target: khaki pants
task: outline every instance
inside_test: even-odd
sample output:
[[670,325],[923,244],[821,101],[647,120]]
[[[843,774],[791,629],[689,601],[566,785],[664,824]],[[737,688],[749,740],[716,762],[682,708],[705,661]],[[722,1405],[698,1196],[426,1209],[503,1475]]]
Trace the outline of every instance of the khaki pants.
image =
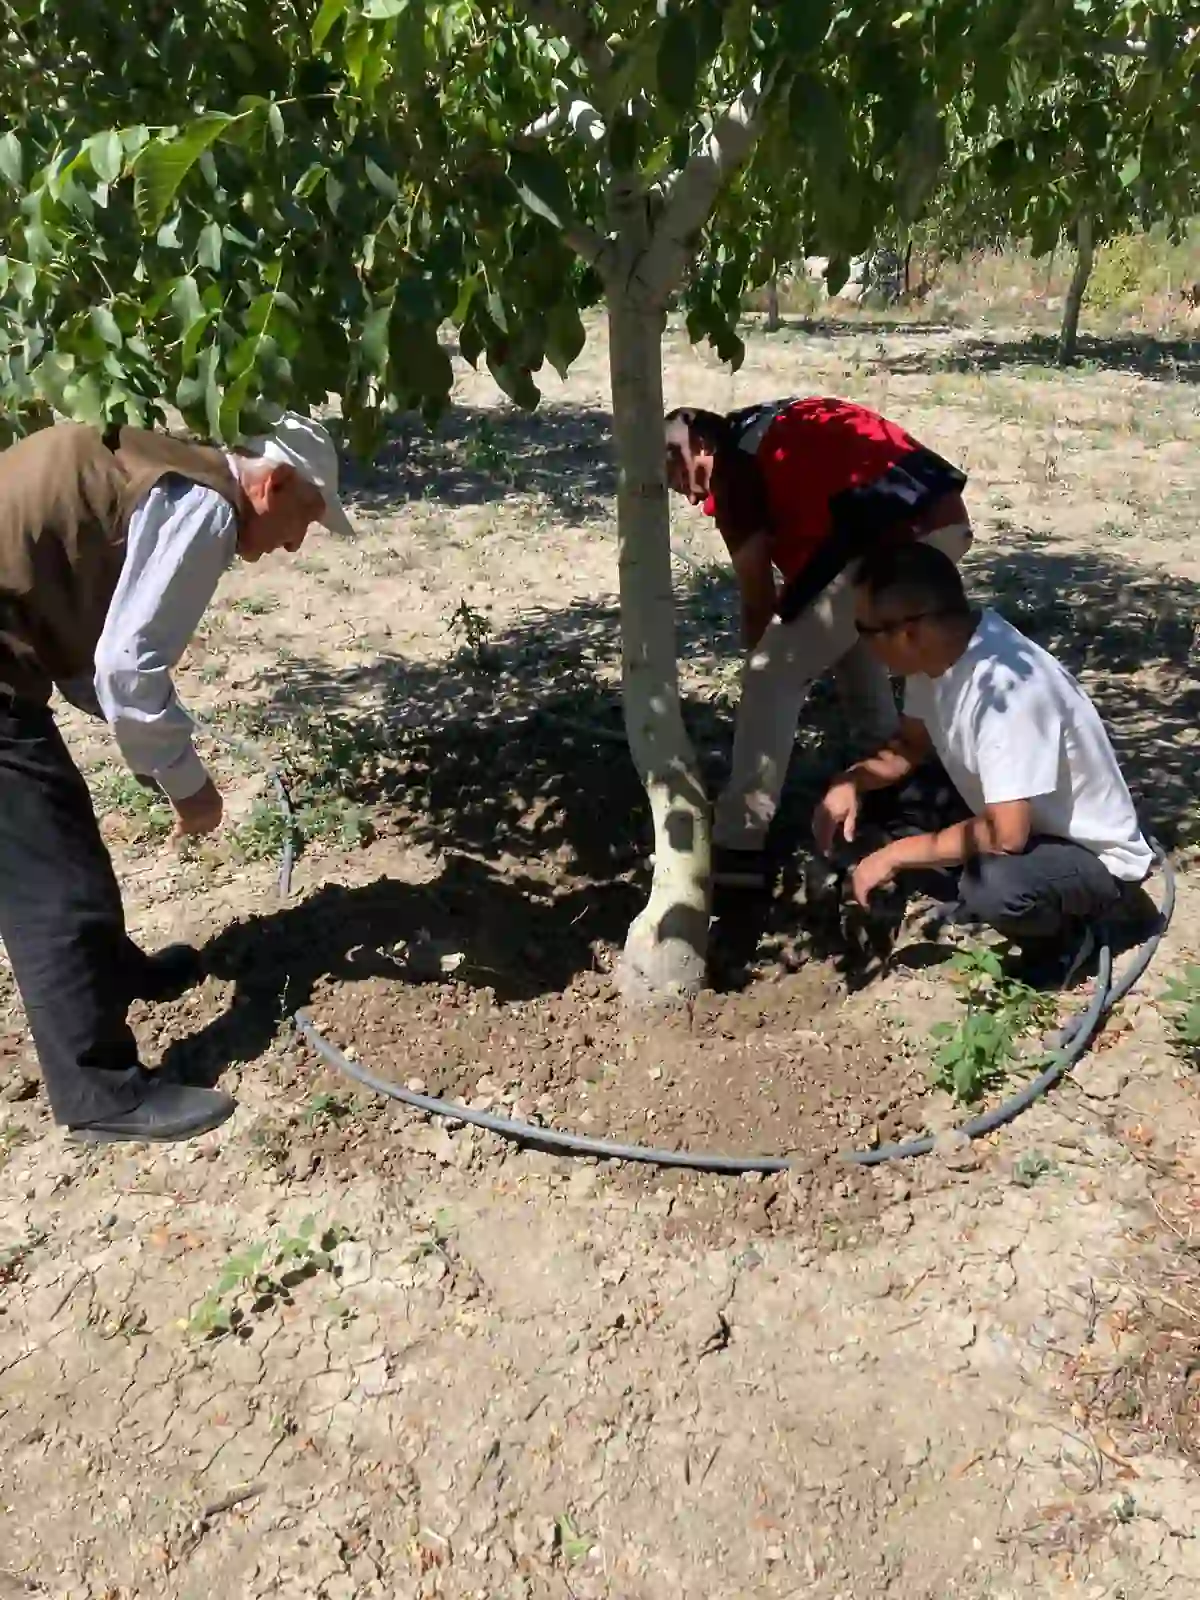
[[[857,562],[847,568],[791,623],[774,619],[744,666],[729,782],[715,808],[714,841],[719,846],[738,849],[761,849],[776,811],[787,772],[799,715],[812,684],[832,669],[847,717],[865,748],[878,748],[897,731],[898,712],[888,673],[855,633],[854,588]],[[923,539],[959,563],[969,548],[973,538],[969,526],[953,525],[932,532]]]

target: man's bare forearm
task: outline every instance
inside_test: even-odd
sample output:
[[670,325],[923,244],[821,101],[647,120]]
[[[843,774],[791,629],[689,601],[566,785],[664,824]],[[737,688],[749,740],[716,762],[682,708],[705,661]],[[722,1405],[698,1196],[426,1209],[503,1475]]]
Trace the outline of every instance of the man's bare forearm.
[[909,776],[925,760],[925,753],[914,750],[899,736],[873,754],[852,765],[843,773],[841,781],[852,783],[858,793],[865,794],[894,786]]

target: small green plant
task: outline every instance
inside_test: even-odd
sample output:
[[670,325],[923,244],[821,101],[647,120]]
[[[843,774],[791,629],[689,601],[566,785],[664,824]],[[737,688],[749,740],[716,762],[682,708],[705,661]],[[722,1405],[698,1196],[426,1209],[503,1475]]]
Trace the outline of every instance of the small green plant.
[[255,617],[265,615],[278,608],[279,602],[276,597],[256,595],[235,600],[230,603],[230,609],[243,615]]
[[349,850],[370,842],[374,835],[374,828],[368,813],[364,808],[344,799],[335,798],[302,808],[297,816],[297,824],[301,838],[305,842],[319,841]]
[[1027,1189],[1032,1188],[1039,1180],[1055,1171],[1052,1161],[1043,1152],[1036,1150],[1023,1152],[1014,1165],[1012,1176],[1012,1181],[1016,1186]]
[[313,1095],[301,1118],[310,1128],[327,1123],[336,1124],[351,1112],[351,1104],[345,1097],[333,1092],[324,1092]]
[[1005,975],[999,954],[989,947],[961,951],[950,965],[951,976],[962,986],[967,1011],[960,1021],[937,1023],[930,1032],[940,1043],[934,1059],[933,1082],[963,1104],[974,1104],[1003,1080],[1017,1053],[1018,1041],[1038,1025],[1046,1025],[1054,1016],[1054,1002],[1047,996]]
[[498,437],[492,424],[485,418],[480,421],[476,434],[468,441],[465,454],[468,465],[474,471],[511,480],[513,476],[507,452]]
[[231,843],[242,860],[249,862],[270,859],[278,856],[292,831],[292,823],[274,803],[259,799],[254,805],[248,818],[232,832]]
[[332,1252],[349,1237],[346,1230],[334,1224],[317,1237],[315,1220],[311,1216],[303,1220],[296,1235],[281,1234],[272,1242],[259,1243],[228,1259],[216,1284],[197,1305],[184,1327],[193,1337],[212,1339],[243,1330],[250,1319],[280,1302],[290,1304],[294,1287],[324,1271],[338,1276]]
[[1200,1066],[1200,965],[1188,965],[1180,978],[1171,979],[1159,999],[1167,1010],[1176,1046],[1186,1059]]
[[14,1149],[30,1140],[32,1136],[27,1128],[15,1122],[6,1122],[0,1126],[0,1169],[2,1169]]
[[557,1534],[556,1545],[567,1565],[573,1565],[586,1558],[593,1547],[595,1540],[590,1536],[577,1530],[570,1515],[563,1513],[557,1520],[556,1530]]
[[11,1245],[0,1248],[0,1285],[16,1283],[24,1276],[26,1266],[33,1253],[48,1237],[46,1233],[38,1230],[31,1230],[25,1239]]
[[119,811],[135,822],[137,830],[134,836],[138,842],[159,842],[172,831],[174,820],[172,809],[155,788],[149,787],[128,771],[104,773],[93,784],[99,810],[104,814]]
[[477,666],[489,665],[490,651],[487,643],[493,630],[490,620],[480,611],[469,604],[466,600],[462,600],[451,614],[446,630],[458,643],[463,652],[471,658]]

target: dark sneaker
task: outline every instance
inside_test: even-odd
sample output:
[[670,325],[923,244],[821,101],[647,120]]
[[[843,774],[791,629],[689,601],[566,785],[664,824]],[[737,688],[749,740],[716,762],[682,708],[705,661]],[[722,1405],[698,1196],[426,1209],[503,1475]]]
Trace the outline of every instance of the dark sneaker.
[[721,889],[764,893],[770,886],[772,875],[766,852],[762,850],[716,847],[713,857],[713,887]]
[[203,981],[206,972],[198,951],[190,945],[178,943],[170,945],[151,955],[147,955],[137,968],[133,998],[149,1002],[165,1003],[176,1000]]
[[1067,927],[1061,934],[1049,939],[1027,939],[1020,941],[1020,954],[1007,963],[1009,975],[1029,988],[1046,991],[1068,990],[1085,971],[1096,951],[1096,936],[1089,926]]
[[189,1086],[165,1081],[149,1076],[143,1100],[131,1110],[93,1123],[71,1126],[69,1132],[75,1140],[88,1143],[139,1142],[171,1142],[189,1139],[211,1131],[231,1117],[237,1103],[223,1090]]

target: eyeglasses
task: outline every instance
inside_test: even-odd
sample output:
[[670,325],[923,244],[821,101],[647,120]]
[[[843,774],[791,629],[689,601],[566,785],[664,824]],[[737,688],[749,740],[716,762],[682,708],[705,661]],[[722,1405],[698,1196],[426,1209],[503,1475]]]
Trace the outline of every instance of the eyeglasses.
[[856,631],[861,638],[867,639],[883,637],[915,622],[941,614],[927,611],[895,619],[884,623],[872,625],[856,621]]

